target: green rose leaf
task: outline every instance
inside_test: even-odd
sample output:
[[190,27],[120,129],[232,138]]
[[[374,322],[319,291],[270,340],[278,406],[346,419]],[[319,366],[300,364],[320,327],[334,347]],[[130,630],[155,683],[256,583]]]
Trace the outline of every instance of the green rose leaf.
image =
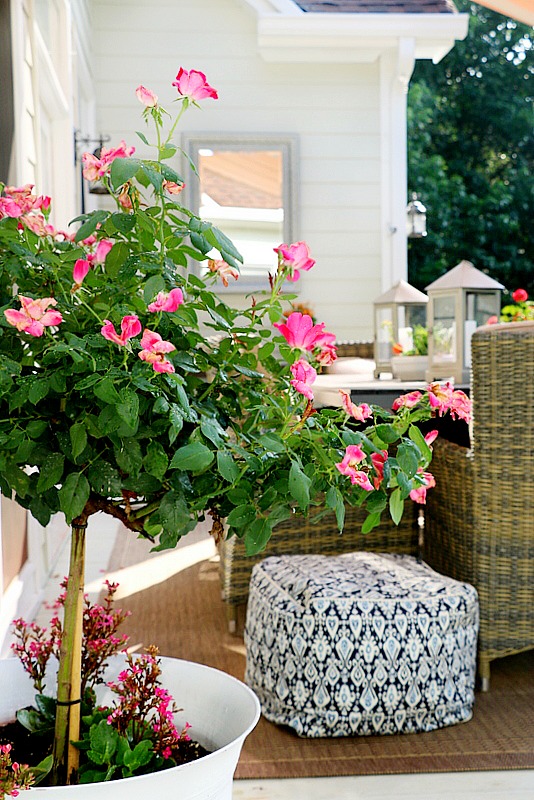
[[169,460],[167,454],[162,446],[159,442],[152,442],[148,445],[146,457],[143,460],[143,465],[146,472],[161,480],[162,480],[167,470]]
[[199,442],[194,442],[178,449],[174,455],[170,464],[171,468],[187,471],[199,472],[205,469],[211,464],[214,459],[214,454],[208,447]]
[[94,394],[100,399],[109,404],[118,404],[121,399],[112,379],[107,376],[94,386],[93,389]]
[[255,507],[249,504],[243,504],[235,507],[228,515],[227,520],[227,524],[231,527],[239,529],[245,527],[253,522],[256,517],[256,511]]
[[250,556],[254,555],[262,551],[265,547],[271,535],[272,529],[272,523],[267,519],[257,519],[248,527],[244,538],[246,554]]
[[69,431],[72,450],[72,454],[75,459],[83,452],[87,445],[87,432],[83,423],[76,423],[71,426]]
[[396,429],[393,425],[385,424],[378,424],[375,429],[377,434],[381,441],[387,444],[393,443],[399,439],[399,435]]
[[28,396],[31,403],[35,405],[40,401],[45,398],[48,394],[50,389],[50,384],[48,379],[42,379],[38,380],[35,380],[31,385]]
[[312,481],[302,470],[297,462],[293,462],[289,474],[289,491],[294,500],[299,504],[300,508],[304,510],[308,507],[310,500],[310,489]]
[[80,473],[70,473],[59,491],[60,509],[65,515],[68,524],[70,524],[74,518],[80,515],[84,509],[90,494],[90,486],[86,477]]
[[220,474],[224,479],[231,483],[233,483],[238,477],[241,471],[230,453],[225,451],[219,451],[217,454],[217,467]]
[[117,189],[122,185],[133,178],[137,173],[142,165],[142,163],[139,159],[131,158],[116,158],[112,163],[110,173],[110,179],[113,189]]
[[362,525],[361,530],[362,534],[366,534],[370,532],[374,528],[380,524],[381,516],[380,512],[374,512],[369,514]]
[[410,478],[416,474],[419,464],[419,451],[416,445],[409,441],[405,441],[398,447],[396,459],[399,466],[406,476]]
[[57,484],[60,483],[63,473],[65,456],[61,453],[50,453],[45,459],[40,469],[39,478],[37,484],[37,492],[43,493]]
[[122,481],[118,471],[108,462],[103,459],[97,459],[88,470],[87,475],[91,488],[100,495],[113,498],[117,497],[121,497]]
[[207,417],[202,417],[200,425],[203,435],[217,447],[223,447],[227,437],[225,432],[221,425],[215,419]]
[[99,225],[105,221],[109,215],[109,211],[98,210],[91,213],[88,218],[80,227],[77,231],[75,237],[75,242],[79,242],[93,234]]
[[344,526],[345,514],[345,507],[342,494],[336,487],[330,487],[327,492],[325,500],[326,502],[326,506],[334,510],[336,515],[336,520],[339,530],[342,531]]
[[390,514],[395,524],[398,525],[402,517],[404,509],[404,501],[399,487],[392,492],[390,496],[389,501]]
[[116,406],[116,411],[121,420],[132,429],[136,427],[138,423],[139,413],[139,398],[136,392],[129,389],[122,389],[119,393],[120,402]]

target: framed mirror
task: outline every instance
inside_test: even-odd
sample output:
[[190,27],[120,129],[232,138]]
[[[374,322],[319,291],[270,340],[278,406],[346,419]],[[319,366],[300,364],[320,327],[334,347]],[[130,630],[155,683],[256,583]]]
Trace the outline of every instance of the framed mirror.
[[[292,135],[195,133],[183,135],[183,150],[197,167],[198,177],[191,173],[186,185],[187,201],[190,208],[202,218],[211,222],[223,231],[234,243],[244,258],[240,278],[221,291],[239,293],[268,288],[267,275],[276,269],[277,255],[272,251],[282,243],[292,243],[296,238],[298,201],[297,194],[297,137]],[[201,273],[206,269],[201,263],[196,265]],[[213,256],[219,258],[215,250]]]

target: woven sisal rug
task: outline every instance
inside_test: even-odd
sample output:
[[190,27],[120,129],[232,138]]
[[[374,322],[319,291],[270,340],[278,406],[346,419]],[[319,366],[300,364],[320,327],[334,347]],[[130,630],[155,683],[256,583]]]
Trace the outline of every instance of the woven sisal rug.
[[[469,722],[429,733],[393,736],[307,740],[262,719],[245,743],[236,778],[282,778],[517,769],[534,767],[534,651],[493,662],[490,693],[477,693],[473,718]],[[123,628],[130,636],[130,645],[141,647],[154,643],[159,646],[161,654],[201,662],[220,669],[242,679],[245,667],[245,650],[242,638],[227,633],[224,607],[220,597],[217,561],[212,544],[200,530],[197,537],[187,538],[182,549],[150,555],[148,545],[126,532],[119,535],[109,566],[113,576],[120,584],[118,605],[133,612]],[[178,704],[186,707],[187,698],[175,698]]]

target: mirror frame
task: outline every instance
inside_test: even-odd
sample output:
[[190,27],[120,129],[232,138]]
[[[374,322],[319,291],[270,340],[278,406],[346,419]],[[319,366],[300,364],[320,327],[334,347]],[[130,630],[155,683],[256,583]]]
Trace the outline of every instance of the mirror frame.
[[[296,241],[299,224],[298,216],[299,200],[298,194],[299,182],[298,166],[299,162],[298,145],[298,136],[293,134],[265,133],[199,132],[182,133],[182,149],[184,154],[198,168],[200,149],[219,149],[252,151],[259,150],[279,150],[282,154],[283,178],[282,196],[284,212],[283,233],[282,243],[291,243]],[[227,293],[240,294],[263,289],[268,289],[268,285],[257,277],[242,275],[237,282],[231,281],[228,287],[219,286],[217,291]],[[200,188],[199,177],[192,175],[186,183],[184,192],[187,205],[194,213],[198,214],[200,205]],[[192,266],[196,274],[200,274],[201,262],[194,261]],[[273,252],[273,270],[276,270],[276,256]],[[290,286],[295,292],[295,283]]]

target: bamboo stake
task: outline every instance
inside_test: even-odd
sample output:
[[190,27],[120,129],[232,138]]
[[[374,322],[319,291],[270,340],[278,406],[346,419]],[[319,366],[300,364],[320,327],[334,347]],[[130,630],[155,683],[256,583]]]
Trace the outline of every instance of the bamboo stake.
[[79,753],[77,749],[70,745],[71,740],[77,741],[80,735],[81,663],[85,552],[85,535],[88,516],[84,514],[72,521],[72,527],[69,573],[64,609],[63,633],[60,652],[60,660],[58,672],[56,724],[55,729],[53,765],[51,776],[53,785],[64,785],[76,782]]

